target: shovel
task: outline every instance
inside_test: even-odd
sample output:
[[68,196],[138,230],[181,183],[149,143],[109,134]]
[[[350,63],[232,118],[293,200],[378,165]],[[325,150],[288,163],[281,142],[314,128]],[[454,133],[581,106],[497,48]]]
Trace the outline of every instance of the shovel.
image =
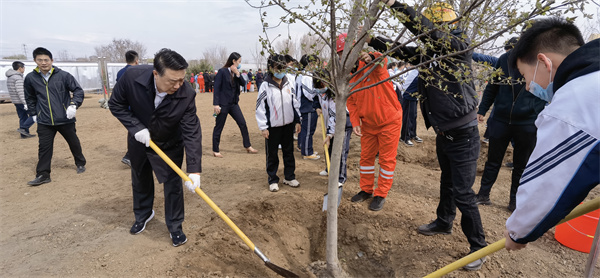
[[[227,224],[244,242],[265,264],[267,267],[283,277],[295,278],[299,276],[292,272],[276,265],[270,262],[270,261],[253,243],[229,218],[198,186],[194,191],[227,223]],[[187,175],[152,141],[150,141],[150,146],[172,169],[185,181],[191,181]]]
[[[326,159],[326,164],[327,170],[328,176],[330,172],[330,160],[329,155],[328,148],[324,143],[324,151]],[[326,138],[326,128],[322,112],[319,116],[321,122],[322,128],[323,139],[325,142]],[[324,194],[324,199],[323,204],[322,211],[327,211],[327,207],[328,193]],[[337,202],[338,208],[341,201],[341,199],[343,187],[341,185],[338,189],[338,204]]]
[[[493,243],[458,260],[436,271],[425,276],[426,278],[441,277],[468,264],[481,258],[503,249],[505,247],[505,243],[506,239],[504,238]],[[597,198],[579,205],[572,210],[566,217],[557,224],[561,224],[572,219],[598,209],[600,206],[600,197]]]

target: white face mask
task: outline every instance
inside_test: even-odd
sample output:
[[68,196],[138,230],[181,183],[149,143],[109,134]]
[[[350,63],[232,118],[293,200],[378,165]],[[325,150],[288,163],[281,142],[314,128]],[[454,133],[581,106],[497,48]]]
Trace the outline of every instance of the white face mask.
[[551,64],[550,68],[549,83],[547,87],[548,88],[543,88],[538,84],[534,81],[537,73],[537,71],[539,64],[539,59],[536,64],[536,67],[532,81],[530,83],[530,92],[535,96],[549,103],[550,103],[552,99],[554,94],[553,87],[553,81],[551,81],[552,71],[552,62],[550,59],[550,64]]

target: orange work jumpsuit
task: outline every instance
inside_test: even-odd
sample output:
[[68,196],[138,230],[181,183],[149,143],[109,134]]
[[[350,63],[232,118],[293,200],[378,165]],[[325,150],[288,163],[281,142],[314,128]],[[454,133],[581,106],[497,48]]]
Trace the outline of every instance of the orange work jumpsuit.
[[[347,106],[353,128],[360,125],[362,130],[361,145],[360,172],[360,190],[385,198],[391,188],[396,164],[396,158],[402,123],[402,109],[391,81],[387,81],[371,88],[355,93],[348,98]],[[354,89],[365,87],[390,77],[386,67],[388,58],[384,58],[383,65],[372,65],[376,67],[371,74],[361,81]],[[375,159],[379,152],[379,162],[378,187],[375,189]],[[350,81],[355,82],[363,76],[359,74]],[[358,69],[365,67],[365,63],[360,60]],[[370,54],[377,58],[383,54],[376,52]],[[368,73],[369,67],[362,72]]]
[[204,93],[205,89],[205,86],[204,79],[203,75],[199,74],[197,80],[197,81],[199,85],[199,91],[200,93]]

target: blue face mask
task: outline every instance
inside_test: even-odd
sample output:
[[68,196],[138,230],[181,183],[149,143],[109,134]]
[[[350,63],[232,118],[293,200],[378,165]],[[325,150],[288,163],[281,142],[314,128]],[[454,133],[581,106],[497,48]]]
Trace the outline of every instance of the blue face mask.
[[[547,87],[548,88],[543,88],[538,84],[534,81],[537,73],[537,69],[539,65],[539,60],[538,60],[534,74],[533,79],[530,83],[530,92],[535,96],[549,103],[550,103],[552,99],[554,94],[553,87],[553,81],[550,81]],[[551,68],[550,75],[549,79],[551,79],[552,69],[552,63],[550,60]]]
[[275,78],[280,79],[284,79],[282,78],[286,75],[285,74],[284,72],[278,72],[280,73],[275,73],[273,74]]
[[241,69],[241,64],[239,64],[238,66],[237,64],[237,69]]
[[314,90],[313,91],[318,94],[322,94],[326,92],[327,91],[327,87],[323,87],[325,88],[314,88]]

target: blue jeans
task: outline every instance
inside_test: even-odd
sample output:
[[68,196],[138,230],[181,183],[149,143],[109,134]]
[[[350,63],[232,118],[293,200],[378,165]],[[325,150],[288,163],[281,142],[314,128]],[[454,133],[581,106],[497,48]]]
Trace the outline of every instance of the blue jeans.
[[462,215],[461,220],[461,227],[470,245],[471,252],[479,250],[487,245],[478,208],[475,202],[475,194],[472,189],[475,179],[477,167],[477,161],[480,151],[479,132],[477,126],[457,130],[453,130],[438,134],[436,140],[436,151],[441,170],[440,193],[440,200],[437,209],[437,216],[436,223],[442,227],[451,227],[456,215],[456,207],[460,210]]
[[34,123],[33,118],[28,115],[27,110],[24,109],[24,104],[14,104],[19,118],[19,127],[29,133],[29,129],[33,124]]

